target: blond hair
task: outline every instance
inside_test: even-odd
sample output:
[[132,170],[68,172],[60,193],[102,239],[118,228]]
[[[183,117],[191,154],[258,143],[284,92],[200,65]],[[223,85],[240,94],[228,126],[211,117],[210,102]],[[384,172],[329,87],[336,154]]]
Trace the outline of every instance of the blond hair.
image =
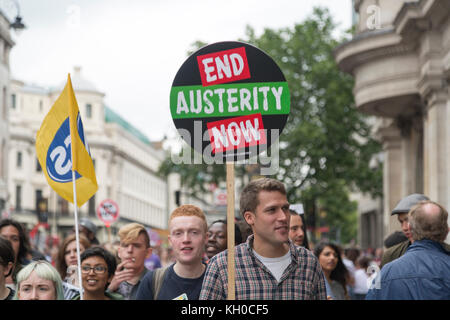
[[174,218],[184,216],[195,216],[203,220],[204,224],[204,231],[207,232],[207,223],[205,215],[202,210],[198,207],[193,205],[182,205],[174,210],[171,214],[170,218],[169,219],[169,225]]
[[17,289],[15,293],[14,299],[17,300],[19,299],[20,286],[23,281],[29,278],[29,277],[34,270],[37,276],[43,279],[49,280],[53,282],[55,289],[55,300],[64,300],[64,295],[63,291],[62,280],[59,273],[51,264],[46,261],[42,260],[37,261],[33,261],[20,270],[17,275],[16,284]]
[[150,240],[147,231],[143,225],[138,223],[131,223],[126,225],[125,225],[120,228],[118,233],[120,240],[121,243],[128,243],[136,239],[142,234],[144,235],[147,248],[151,247],[150,246]]

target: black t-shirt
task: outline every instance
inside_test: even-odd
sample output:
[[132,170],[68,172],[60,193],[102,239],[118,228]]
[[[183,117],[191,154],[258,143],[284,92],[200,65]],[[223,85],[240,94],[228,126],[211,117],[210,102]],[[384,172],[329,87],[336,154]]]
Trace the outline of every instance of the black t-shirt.
[[[198,300],[202,286],[202,283],[204,278],[205,272],[198,278],[192,279],[179,277],[174,270],[174,265],[171,265],[167,270],[164,276],[163,282],[160,291],[156,300]],[[136,300],[154,300],[152,286],[154,271],[147,273],[142,280],[137,292]]]

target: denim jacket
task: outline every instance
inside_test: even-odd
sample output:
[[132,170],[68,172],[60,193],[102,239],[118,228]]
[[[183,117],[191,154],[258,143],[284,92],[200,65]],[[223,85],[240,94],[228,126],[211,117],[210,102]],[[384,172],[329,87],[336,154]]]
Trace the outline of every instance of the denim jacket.
[[409,247],[404,255],[397,259],[385,265],[378,276],[382,278],[375,279],[366,297],[366,300],[450,300],[450,254],[442,248],[442,244],[431,240],[424,239],[416,241]]

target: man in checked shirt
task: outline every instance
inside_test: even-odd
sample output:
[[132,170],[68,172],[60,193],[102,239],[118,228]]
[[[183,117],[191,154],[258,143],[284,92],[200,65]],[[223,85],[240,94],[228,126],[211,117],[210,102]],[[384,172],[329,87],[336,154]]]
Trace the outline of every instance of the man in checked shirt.
[[[235,300],[286,300],[290,299],[307,300],[326,299],[326,287],[322,270],[315,256],[309,251],[302,247],[296,247],[289,239],[289,223],[290,219],[289,206],[284,185],[277,180],[266,178],[251,181],[242,191],[240,201],[240,211],[243,217],[253,230],[253,235],[248,237],[247,242],[235,247]],[[227,250],[213,257],[208,264],[200,295],[200,300],[214,300],[227,299],[228,292],[227,265]]]

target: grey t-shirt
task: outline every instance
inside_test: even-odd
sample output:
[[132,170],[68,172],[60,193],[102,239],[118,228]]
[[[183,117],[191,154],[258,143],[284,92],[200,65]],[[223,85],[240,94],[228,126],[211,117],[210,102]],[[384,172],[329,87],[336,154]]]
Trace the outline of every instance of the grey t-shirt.
[[135,284],[134,285],[124,281],[120,283],[118,288],[116,292],[121,294],[124,298],[126,300],[136,300],[136,296],[138,289],[139,286],[143,278],[147,273],[148,269],[144,268],[144,271],[141,273],[139,281]]
[[338,282],[334,280],[332,280],[330,284],[329,282],[329,285],[334,297],[333,299],[336,300],[346,300],[345,290],[344,289],[342,285]]

